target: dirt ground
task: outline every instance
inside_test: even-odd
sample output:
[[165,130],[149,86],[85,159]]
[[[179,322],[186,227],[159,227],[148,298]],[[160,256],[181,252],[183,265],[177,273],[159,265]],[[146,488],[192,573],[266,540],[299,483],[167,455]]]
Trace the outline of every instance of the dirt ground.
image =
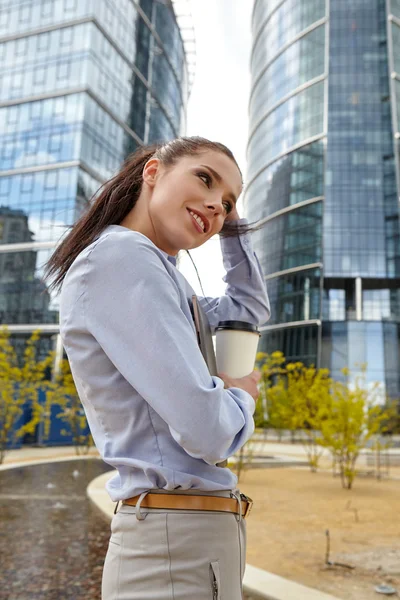
[[[339,478],[333,477],[331,471],[312,473],[306,468],[249,469],[241,476],[239,488],[254,499],[253,510],[247,521],[247,563],[333,595],[343,600],[376,600],[384,597],[374,591],[375,586],[385,583],[397,589],[400,597],[400,468],[391,468],[391,479],[378,480],[364,477],[356,479],[353,490],[342,489]],[[330,534],[330,560],[351,565],[356,568],[326,567],[325,562],[327,528]]]

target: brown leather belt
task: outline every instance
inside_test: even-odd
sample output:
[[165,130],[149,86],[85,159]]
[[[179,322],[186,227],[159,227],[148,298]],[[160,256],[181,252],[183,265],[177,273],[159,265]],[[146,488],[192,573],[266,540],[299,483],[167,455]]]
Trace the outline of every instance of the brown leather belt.
[[[181,509],[201,511],[215,511],[230,512],[239,515],[238,502],[236,498],[230,498],[218,496],[194,495],[172,494],[159,494],[149,492],[142,500],[140,504],[140,508],[173,509]],[[242,493],[240,495],[241,501],[242,517],[245,518],[249,515],[253,502],[249,497]],[[122,503],[135,507],[141,495],[123,500]]]

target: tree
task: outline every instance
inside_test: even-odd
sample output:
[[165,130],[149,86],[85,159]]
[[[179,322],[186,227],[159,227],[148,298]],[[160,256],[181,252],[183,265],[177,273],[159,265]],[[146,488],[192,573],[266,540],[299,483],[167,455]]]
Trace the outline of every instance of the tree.
[[251,437],[240,449],[238,453],[235,456],[235,462],[231,461],[231,463],[228,462],[228,464],[236,474],[239,482],[242,475],[246,469],[251,468],[254,456],[254,451],[253,440]]
[[393,435],[400,434],[400,398],[394,399],[388,397],[385,404],[385,409],[387,413],[387,418],[382,422],[385,427],[385,435]]
[[264,427],[269,426],[281,430],[283,427],[280,417],[280,413],[275,410],[276,406],[272,401],[272,394],[270,397],[270,390],[274,387],[277,377],[285,371],[282,366],[285,362],[285,358],[282,352],[276,351],[270,355],[266,353],[261,352],[257,354],[257,363],[261,372],[261,378],[259,384],[260,395],[256,403],[255,422],[256,427]]
[[[386,467],[386,473],[389,474],[389,457],[387,453],[388,449],[393,445],[391,439],[380,435],[375,435],[370,449],[374,451],[375,459],[375,474],[377,479],[380,480],[382,479],[382,466]],[[382,465],[382,458],[386,464]]]
[[[258,384],[259,394],[256,403],[254,415],[255,428],[265,427],[268,422],[267,408],[268,404],[267,396],[268,390],[272,384],[272,377],[279,372],[280,366],[284,360],[282,352],[276,352],[269,356],[268,354],[259,352],[256,358],[256,368],[261,371],[262,375]],[[235,471],[239,481],[242,474],[246,469],[251,467],[254,457],[254,440],[251,438],[244,444],[235,456],[235,462],[231,461],[227,464]]]
[[321,423],[321,444],[330,450],[336,465],[338,465],[343,489],[351,489],[357,473],[355,466],[361,450],[366,447],[368,441],[377,434],[385,431],[384,421],[390,418],[388,411],[378,401],[380,397],[380,383],[367,384],[366,379],[366,365],[361,365],[361,374],[352,379],[348,369],[342,369],[343,374],[346,378],[345,382],[332,381],[332,400],[329,417]]
[[64,435],[71,433],[76,454],[81,455],[88,454],[90,448],[94,443],[88,425],[85,413],[76,389],[72,374],[70,368],[69,361],[65,359],[61,361],[59,370],[54,376],[46,395],[44,427],[44,437],[48,437],[50,433],[51,419],[51,410],[53,405],[58,405],[61,409],[57,416],[60,419],[67,425],[67,429],[64,429],[60,432]]
[[[6,452],[10,445],[28,433],[34,433],[37,426],[41,420],[43,409],[39,402],[39,395],[40,389],[46,389],[49,383],[46,379],[46,375],[54,360],[54,353],[50,352],[45,359],[37,361],[37,342],[40,337],[40,331],[36,330],[26,343],[21,366],[18,360],[17,354],[10,341],[10,334],[7,327],[3,327],[0,332],[0,465],[3,461]],[[30,402],[31,417],[27,423],[19,423],[24,412],[24,406]]]
[[316,369],[313,365],[307,366],[300,362],[287,364],[283,373],[279,375],[278,381],[269,391],[269,395],[273,414],[275,418],[283,427],[292,431],[301,430],[305,433],[306,437],[302,442],[312,471],[316,472],[323,450],[320,445],[320,431],[322,422],[328,418],[331,401],[330,393],[331,381],[328,369]]

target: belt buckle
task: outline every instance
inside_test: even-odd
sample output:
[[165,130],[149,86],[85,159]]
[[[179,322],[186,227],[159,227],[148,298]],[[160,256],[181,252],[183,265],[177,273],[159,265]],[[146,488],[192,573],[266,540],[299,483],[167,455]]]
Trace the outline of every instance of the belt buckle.
[[253,504],[253,500],[249,497],[243,493],[240,494],[241,500],[247,501],[247,505],[245,513],[242,518],[246,518],[249,514],[252,508]]

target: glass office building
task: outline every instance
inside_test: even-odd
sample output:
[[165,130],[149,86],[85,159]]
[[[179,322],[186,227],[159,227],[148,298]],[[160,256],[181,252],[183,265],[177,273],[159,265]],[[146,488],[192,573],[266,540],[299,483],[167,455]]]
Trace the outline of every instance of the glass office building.
[[173,2],[162,0],[0,0],[0,324],[7,324],[16,342],[22,344],[35,328],[42,330],[42,354],[55,347],[62,353],[58,332],[58,298],[50,293],[43,279],[43,267],[61,236],[87,206],[90,198],[103,182],[114,174],[125,157],[142,144],[170,139],[184,133],[186,107],[192,75]]
[[272,305],[272,319],[263,330],[262,349],[266,351],[281,350],[287,357],[330,368],[336,379],[345,365],[357,371],[359,364],[367,363],[369,381],[380,381],[384,390],[394,397],[400,397],[400,251],[399,218],[400,0],[255,0],[252,19],[253,43],[251,62],[252,76],[248,154],[248,183],[245,198],[246,216],[265,225],[253,238],[266,274]]

